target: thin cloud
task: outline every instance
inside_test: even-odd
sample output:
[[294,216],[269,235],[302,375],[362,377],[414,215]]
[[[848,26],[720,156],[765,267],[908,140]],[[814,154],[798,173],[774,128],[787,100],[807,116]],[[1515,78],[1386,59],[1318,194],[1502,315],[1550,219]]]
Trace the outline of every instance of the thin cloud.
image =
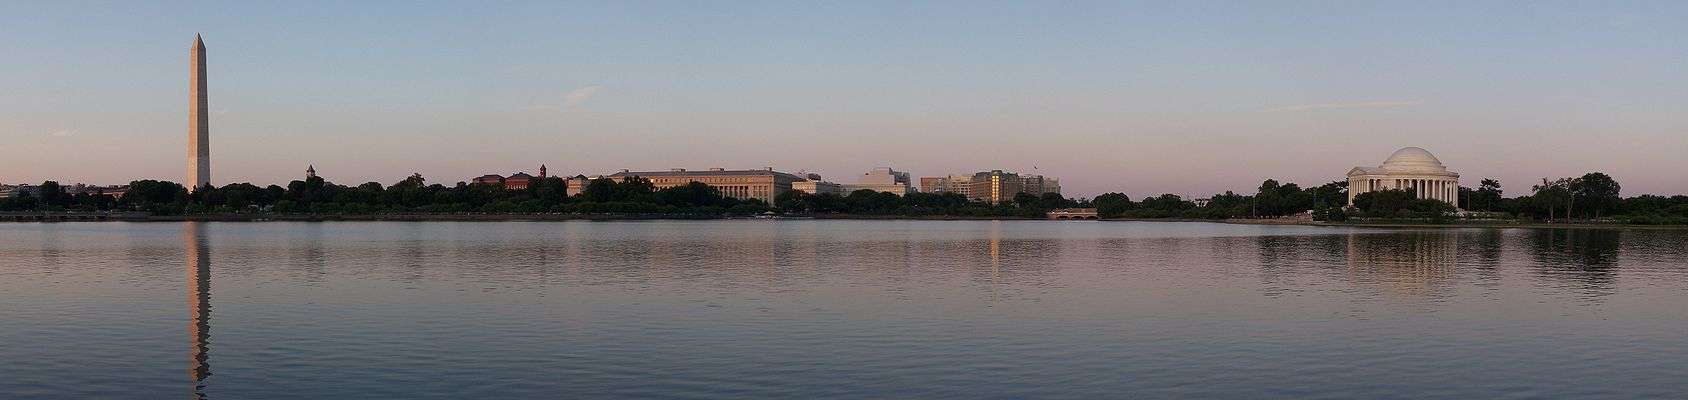
[[1337,109],[1373,108],[1399,107],[1420,105],[1423,101],[1413,100],[1406,101],[1384,101],[1362,102],[1334,103],[1323,103],[1307,104],[1287,106],[1268,109],[1269,112],[1302,111]]
[[593,85],[576,89],[569,92],[565,95],[565,100],[563,104],[563,109],[572,109],[581,105],[596,95],[602,89],[602,85]]
[[50,136],[55,137],[67,137],[72,136],[78,133],[78,131],[72,130],[61,130],[50,133]]
[[543,110],[566,111],[578,108],[597,95],[604,87],[600,85],[592,85],[575,89],[564,93],[562,104],[544,104],[531,106],[524,108],[527,110]]

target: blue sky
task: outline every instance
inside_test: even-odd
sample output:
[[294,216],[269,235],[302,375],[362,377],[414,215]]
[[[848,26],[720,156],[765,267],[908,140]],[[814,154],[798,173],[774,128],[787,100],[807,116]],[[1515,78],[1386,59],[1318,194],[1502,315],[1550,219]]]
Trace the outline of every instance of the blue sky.
[[1494,176],[1516,192],[1535,179],[1599,170],[1615,175],[1631,193],[1688,193],[1688,91],[1688,3],[1490,2],[967,2],[627,2],[13,3],[0,8],[0,160],[0,182],[180,180],[185,171],[187,50],[195,33],[204,33],[210,54],[214,182],[277,183],[296,178],[308,163],[337,183],[392,182],[413,171],[447,184],[485,173],[532,172],[541,162],[568,174],[677,167],[775,168],[816,172],[846,183],[873,166],[890,166],[922,176],[996,169],[1031,170],[1060,177],[1072,196],[1121,191],[1133,196],[1248,191],[1268,176],[1312,185],[1338,179],[1352,165],[1374,165],[1400,146],[1426,147],[1469,181]]

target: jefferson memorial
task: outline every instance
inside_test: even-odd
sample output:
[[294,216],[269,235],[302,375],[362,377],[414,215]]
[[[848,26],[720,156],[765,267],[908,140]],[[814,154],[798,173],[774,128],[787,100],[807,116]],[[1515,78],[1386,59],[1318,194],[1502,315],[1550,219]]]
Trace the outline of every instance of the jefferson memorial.
[[1414,192],[1418,198],[1439,200],[1458,206],[1459,174],[1450,171],[1434,156],[1426,150],[1416,147],[1408,147],[1396,151],[1378,167],[1355,167],[1347,173],[1348,180],[1349,206],[1353,205],[1354,197],[1362,193],[1390,189],[1400,189]]

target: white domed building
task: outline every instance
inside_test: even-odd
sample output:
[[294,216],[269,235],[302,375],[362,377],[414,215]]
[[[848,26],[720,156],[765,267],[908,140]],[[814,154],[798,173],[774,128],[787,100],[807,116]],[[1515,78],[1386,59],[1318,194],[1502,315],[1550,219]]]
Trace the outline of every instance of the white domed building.
[[1408,147],[1396,151],[1378,167],[1355,167],[1347,173],[1348,181],[1349,205],[1353,205],[1353,200],[1358,194],[1388,189],[1402,189],[1414,192],[1418,198],[1440,200],[1458,207],[1459,185],[1459,174],[1448,170],[1438,159],[1426,150],[1416,147]]

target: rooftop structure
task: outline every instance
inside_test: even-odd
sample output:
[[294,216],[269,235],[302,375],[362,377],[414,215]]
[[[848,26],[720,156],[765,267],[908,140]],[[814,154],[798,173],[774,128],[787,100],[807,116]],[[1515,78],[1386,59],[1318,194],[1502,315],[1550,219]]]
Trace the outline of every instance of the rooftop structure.
[[908,173],[896,171],[888,167],[873,169],[859,177],[856,184],[842,184],[841,189],[845,194],[859,190],[870,190],[878,192],[888,192],[901,196],[912,192],[913,188],[910,184],[910,177]]
[[835,183],[825,181],[820,175],[811,173],[803,175],[803,180],[793,181],[791,190],[817,195],[822,194],[832,194],[841,195],[846,194],[842,185]]

